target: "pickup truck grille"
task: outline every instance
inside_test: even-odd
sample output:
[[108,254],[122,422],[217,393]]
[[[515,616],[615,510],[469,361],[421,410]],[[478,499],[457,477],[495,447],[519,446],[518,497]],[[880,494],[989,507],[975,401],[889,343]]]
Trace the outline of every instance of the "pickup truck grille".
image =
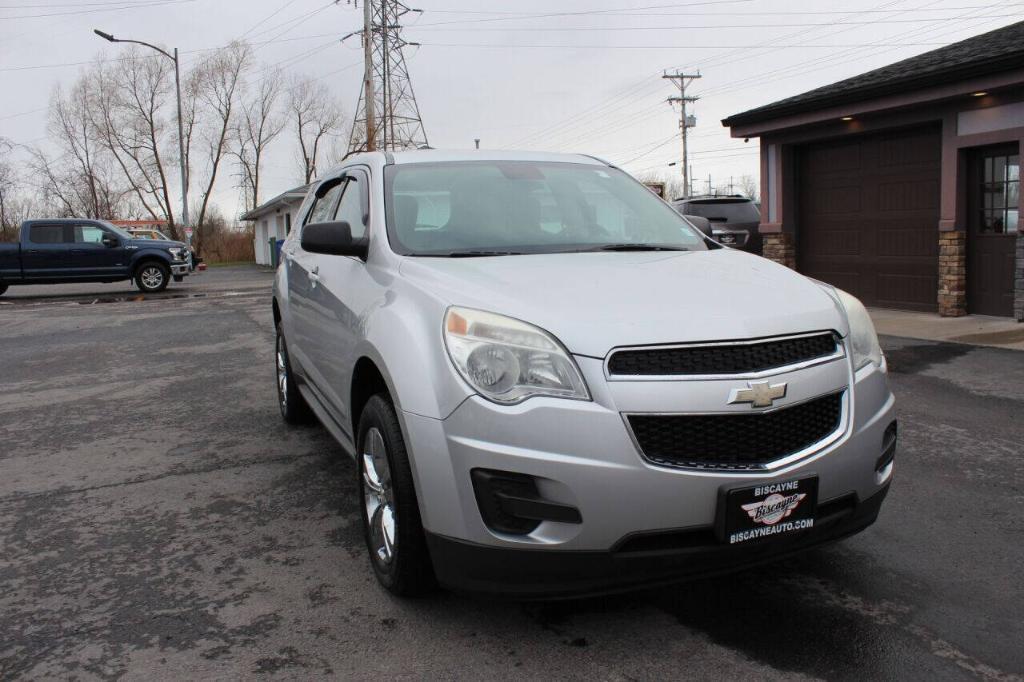
[[825,439],[841,426],[843,390],[802,403],[766,412],[701,415],[628,415],[627,420],[644,457],[653,463],[677,467],[731,470],[763,469],[770,463],[805,449]]
[[754,373],[831,356],[837,352],[837,339],[830,331],[817,334],[787,338],[722,344],[627,349],[613,352],[608,362],[608,375],[629,376],[724,375]]

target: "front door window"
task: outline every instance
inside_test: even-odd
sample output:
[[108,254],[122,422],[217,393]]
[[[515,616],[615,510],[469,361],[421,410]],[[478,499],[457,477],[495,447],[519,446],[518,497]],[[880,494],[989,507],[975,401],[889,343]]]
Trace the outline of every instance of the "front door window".
[[1001,234],[1016,233],[1019,214],[1020,170],[1020,154],[993,154],[982,157],[982,172],[980,232],[984,234]]

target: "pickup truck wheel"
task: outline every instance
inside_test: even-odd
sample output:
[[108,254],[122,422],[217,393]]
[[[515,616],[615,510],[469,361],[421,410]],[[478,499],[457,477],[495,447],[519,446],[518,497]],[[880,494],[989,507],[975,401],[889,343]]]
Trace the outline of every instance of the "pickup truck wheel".
[[142,264],[136,272],[135,281],[140,290],[146,293],[154,293],[162,291],[168,286],[171,274],[169,268],[162,263],[155,261],[150,261]]
[[358,483],[363,503],[361,508],[365,540],[373,570],[380,584],[396,596],[416,596],[429,591],[435,583],[421,522],[411,469],[399,423],[393,406],[386,394],[377,394],[368,401],[362,412],[359,424],[357,458]]
[[292,372],[286,344],[282,330],[278,326],[276,339],[275,356],[277,392],[279,407],[283,418],[287,423],[295,425],[306,424],[312,422],[313,414],[292,378]]

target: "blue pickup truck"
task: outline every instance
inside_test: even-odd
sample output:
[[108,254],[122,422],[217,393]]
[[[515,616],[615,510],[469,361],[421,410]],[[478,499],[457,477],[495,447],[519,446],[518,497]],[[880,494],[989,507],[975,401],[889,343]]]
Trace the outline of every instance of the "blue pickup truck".
[[41,219],[24,222],[20,229],[20,242],[15,244],[0,244],[0,295],[13,285],[96,282],[110,282],[133,280],[143,292],[152,293],[164,290],[172,278],[179,283],[189,272],[189,251],[184,243],[170,240],[136,239],[120,228],[104,220],[68,219]]

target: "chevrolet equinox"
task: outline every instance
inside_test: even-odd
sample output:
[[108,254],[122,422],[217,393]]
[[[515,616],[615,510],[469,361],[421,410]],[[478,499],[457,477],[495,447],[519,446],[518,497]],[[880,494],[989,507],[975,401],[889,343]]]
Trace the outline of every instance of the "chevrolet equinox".
[[859,532],[875,521],[893,473],[897,423],[884,360],[870,317],[857,298],[765,259],[718,245],[629,175],[601,160],[581,155],[423,150],[355,155],[312,186],[284,245],[273,291],[278,402],[286,423],[318,419],[355,461],[363,530],[372,568],[383,587],[399,595],[413,595],[437,584],[456,590],[530,599],[601,593],[747,567]]

